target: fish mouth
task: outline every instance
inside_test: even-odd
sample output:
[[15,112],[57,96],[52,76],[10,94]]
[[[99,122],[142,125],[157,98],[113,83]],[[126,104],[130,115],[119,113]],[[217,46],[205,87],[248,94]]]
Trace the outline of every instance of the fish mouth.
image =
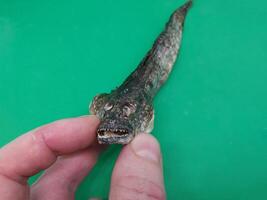
[[97,131],[97,138],[99,143],[102,144],[128,144],[133,138],[134,134],[129,130],[125,128],[118,128],[114,129],[108,128],[99,128]]

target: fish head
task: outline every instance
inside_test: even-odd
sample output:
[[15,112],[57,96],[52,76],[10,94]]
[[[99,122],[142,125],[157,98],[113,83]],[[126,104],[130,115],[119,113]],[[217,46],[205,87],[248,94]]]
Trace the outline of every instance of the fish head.
[[[100,119],[100,124],[97,130],[97,138],[99,143],[104,144],[127,144],[134,138],[137,133],[145,131],[153,117],[153,109],[151,110],[152,107],[147,104],[146,101],[137,101],[136,99],[130,98],[126,96],[121,98],[108,98],[103,101],[99,100],[93,100],[93,107],[96,108],[95,113]],[[102,105],[96,105],[100,103]]]

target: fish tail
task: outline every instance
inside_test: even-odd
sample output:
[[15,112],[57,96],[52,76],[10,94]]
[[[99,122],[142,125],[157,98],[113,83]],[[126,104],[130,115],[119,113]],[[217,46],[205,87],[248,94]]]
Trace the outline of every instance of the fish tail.
[[182,6],[177,10],[180,12],[184,15],[186,15],[188,11],[192,6],[193,4],[193,0],[189,0]]
[[182,22],[181,26],[182,24],[183,26],[185,16],[186,16],[189,10],[192,6],[193,4],[193,0],[188,0],[187,2],[176,10],[174,12],[172,16],[171,17],[172,19],[173,17],[175,21],[175,19],[178,21]]
[[174,11],[166,25],[165,29],[160,35],[157,39],[152,48],[153,62],[158,64],[158,77],[159,83],[156,88],[156,90],[158,90],[162,84],[166,81],[172,69],[177,57],[178,56],[182,38],[182,35],[183,27],[186,15],[193,3],[193,1],[192,0],[188,0],[188,1],[176,10]]
[[153,98],[159,89],[164,83],[167,79],[172,69],[178,55],[180,47],[182,36],[182,32],[185,18],[187,13],[193,2],[192,0],[188,0],[185,4],[180,7],[173,12],[165,26],[165,28],[158,37],[155,41],[152,47],[141,62],[138,67],[125,81],[123,85],[129,87],[129,85],[136,85],[136,79],[140,76],[138,82],[144,84],[145,92],[149,97]]

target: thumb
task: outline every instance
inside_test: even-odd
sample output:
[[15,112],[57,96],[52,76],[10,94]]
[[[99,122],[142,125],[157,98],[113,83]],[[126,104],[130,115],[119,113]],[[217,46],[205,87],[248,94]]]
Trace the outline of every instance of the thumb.
[[112,200],[134,199],[151,200],[166,200],[163,180],[162,167],[162,161],[160,149],[159,144],[153,136],[149,134],[139,134],[132,142],[124,147],[115,165],[112,176],[111,185],[110,195],[109,199]]

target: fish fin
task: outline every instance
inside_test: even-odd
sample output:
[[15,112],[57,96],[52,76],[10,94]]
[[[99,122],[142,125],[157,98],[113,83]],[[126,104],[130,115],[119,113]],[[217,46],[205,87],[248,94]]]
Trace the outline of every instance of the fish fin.
[[147,119],[143,120],[144,121],[140,128],[140,131],[139,129],[138,133],[142,132],[143,133],[151,133],[154,127],[154,110],[152,106],[148,105],[145,109],[145,112],[147,112]]
[[94,115],[98,115],[96,114],[98,113],[100,108],[103,107],[106,102],[108,94],[106,93],[101,93],[103,94],[99,94],[94,97],[89,106],[90,113]]
[[148,124],[148,125],[145,130],[144,132],[147,133],[151,133],[154,128],[154,110],[151,112],[153,112],[152,117]]

